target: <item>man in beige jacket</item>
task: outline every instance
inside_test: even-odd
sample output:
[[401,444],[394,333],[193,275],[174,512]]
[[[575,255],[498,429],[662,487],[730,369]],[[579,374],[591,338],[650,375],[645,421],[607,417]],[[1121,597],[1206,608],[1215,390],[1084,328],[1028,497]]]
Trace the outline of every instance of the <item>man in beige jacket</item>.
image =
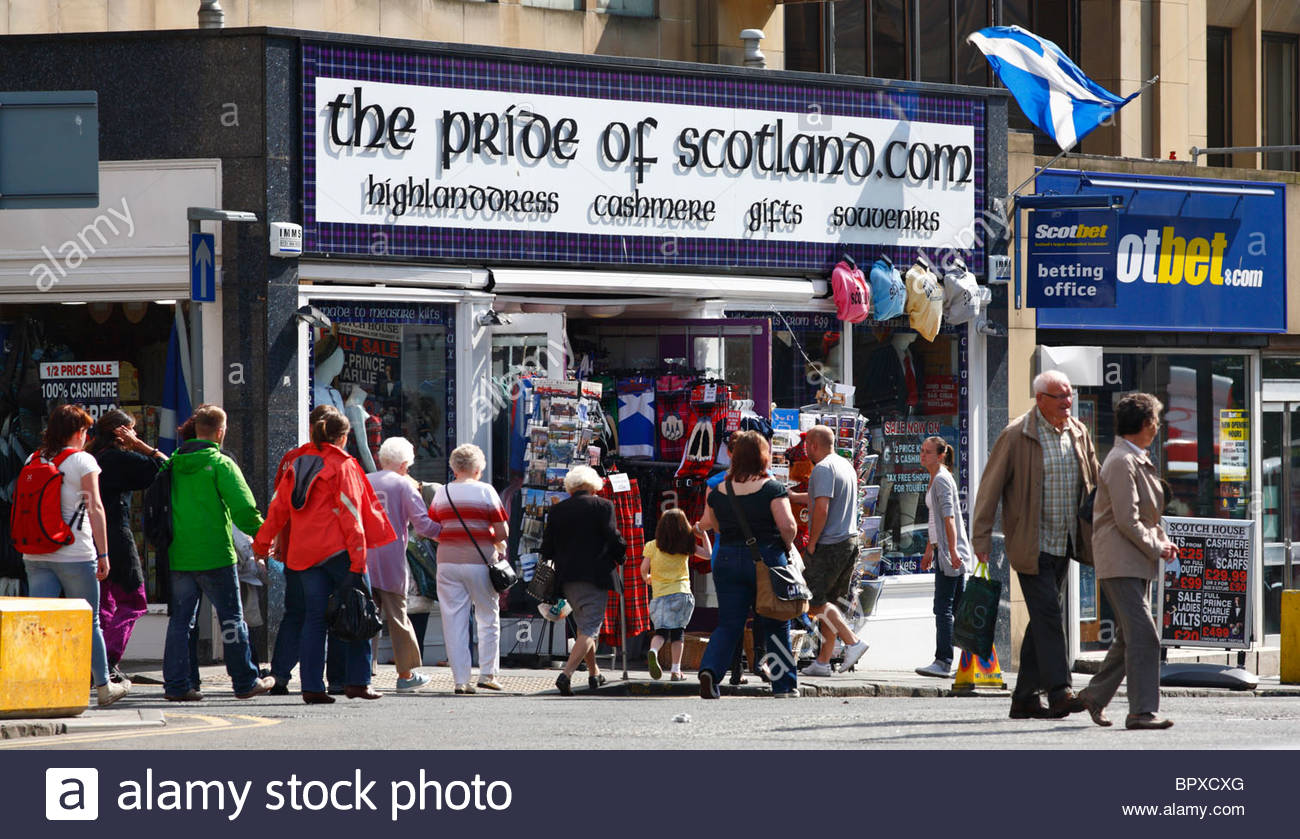
[[[987,563],[999,502],[1002,507],[1006,554],[1019,579],[1029,619],[1021,647],[1010,717],[1014,719],[1063,717],[1086,708],[1072,691],[1061,604],[1062,588],[1071,558],[1091,565],[1091,527],[1078,523],[1078,506],[1097,484],[1099,469],[1094,444],[1085,426],[1069,414],[1074,394],[1067,376],[1058,371],[1046,371],[1033,380],[1036,408],[1013,420],[997,438],[981,479],[972,523],[972,543],[978,559]],[[1039,693],[1046,693],[1050,704],[1044,708]]]

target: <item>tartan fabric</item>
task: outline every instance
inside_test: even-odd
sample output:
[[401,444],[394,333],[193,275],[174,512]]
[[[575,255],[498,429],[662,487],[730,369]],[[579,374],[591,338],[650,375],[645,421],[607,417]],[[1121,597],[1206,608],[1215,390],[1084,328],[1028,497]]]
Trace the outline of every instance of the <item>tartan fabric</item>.
[[1066,556],[1068,539],[1074,535],[1080,486],[1080,469],[1074,450],[1073,434],[1068,425],[1060,432],[1045,420],[1041,412],[1035,409],[1038,434],[1043,456],[1042,510],[1039,525],[1039,551],[1059,556]]
[[[632,638],[651,629],[648,588],[639,573],[640,561],[645,543],[640,489],[636,479],[629,478],[631,489],[627,492],[613,493],[607,480],[598,495],[611,501],[614,506],[617,525],[627,545],[626,557],[622,567],[627,637]],[[600,637],[601,642],[609,646],[621,647],[619,617],[619,599],[616,592],[611,591],[608,596],[605,618]]]

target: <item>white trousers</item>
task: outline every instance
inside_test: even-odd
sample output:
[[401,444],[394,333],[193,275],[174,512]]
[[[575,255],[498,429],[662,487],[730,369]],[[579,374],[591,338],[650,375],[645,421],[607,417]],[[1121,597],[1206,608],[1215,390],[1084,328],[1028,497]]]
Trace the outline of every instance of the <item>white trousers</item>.
[[446,652],[456,685],[470,683],[472,666],[469,625],[470,607],[474,607],[477,623],[480,679],[495,675],[499,665],[499,598],[491,583],[486,564],[439,564],[437,568],[437,588]]

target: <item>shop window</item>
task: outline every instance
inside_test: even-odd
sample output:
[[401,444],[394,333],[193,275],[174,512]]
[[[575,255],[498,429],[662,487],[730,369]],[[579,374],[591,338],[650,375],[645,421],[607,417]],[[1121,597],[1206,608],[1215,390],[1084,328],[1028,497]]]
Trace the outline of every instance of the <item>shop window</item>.
[[873,451],[880,456],[876,479],[881,488],[876,514],[882,517],[879,542],[890,573],[918,573],[927,539],[928,510],[924,501],[930,477],[920,463],[920,446],[926,436],[940,436],[954,446],[954,472],[967,512],[966,489],[968,485],[967,342],[964,332],[947,327],[929,343],[908,327],[886,324],[862,325],[853,332],[854,381],[857,385],[855,404],[868,420]]
[[[1206,86],[1207,108],[1207,145],[1212,148],[1229,146],[1232,142],[1231,117],[1231,93],[1232,85],[1231,62],[1231,30],[1217,27],[1208,27],[1207,32],[1207,65]],[[1209,166],[1226,166],[1230,163],[1227,155],[1211,155],[1206,158]]]
[[[1263,145],[1295,145],[1300,134],[1300,101],[1297,96],[1298,48],[1300,41],[1296,36],[1276,33],[1264,33],[1261,46],[1262,56]],[[1264,155],[1264,168],[1280,170],[1297,170],[1297,157],[1295,152],[1269,152]]]
[[[409,474],[421,481],[445,482],[449,478],[448,455],[455,446],[454,345],[454,315],[452,306],[402,303],[378,305],[340,301],[321,301],[313,303],[334,322],[334,335],[317,337],[312,385],[312,404],[332,403],[344,410],[354,426],[348,448],[369,471],[383,439],[401,435],[413,444],[417,456]],[[486,399],[494,398],[491,392],[478,394]]]
[[843,374],[842,323],[831,314],[815,312],[790,312],[775,314],[770,311],[727,311],[728,318],[767,319],[771,325],[772,345],[772,402],[779,407],[796,408],[813,403],[823,382],[848,382]]
[[[645,17],[655,17],[655,0],[596,0],[595,9],[598,13],[617,15]],[[579,0],[578,7],[582,7]]]
[[[1239,355],[1194,355],[1135,352],[1104,352],[1102,387],[1076,387],[1075,414],[1091,431],[1102,463],[1114,444],[1114,405],[1126,392],[1141,391],[1154,394],[1165,405],[1164,421],[1150,454],[1173,493],[1166,510],[1170,515],[1207,518],[1244,519],[1249,517],[1251,435],[1257,432],[1247,380],[1247,358]],[[1114,636],[1114,619],[1104,598],[1100,598],[1093,569],[1081,566],[1080,581],[1081,624],[1080,639],[1083,650],[1107,649]]]
[[[176,409],[164,404],[163,384],[168,374],[168,342],[176,321],[174,304],[98,302],[89,304],[0,305],[0,346],[5,346],[4,364],[0,364],[0,421],[6,453],[3,465],[8,473],[5,484],[15,476],[26,453],[38,449],[49,412],[58,404],[81,404],[95,419],[114,407],[133,415],[139,437],[155,445],[164,431],[174,438],[176,428],[161,429],[164,408]],[[141,557],[149,602],[165,602],[167,576],[152,546],[144,542],[140,518],[140,491],[128,495],[128,520]],[[22,578],[21,556],[13,552],[8,532],[9,505],[0,501],[0,578]],[[40,366],[57,362],[96,362],[100,364],[58,371]],[[11,359],[23,361],[16,369],[9,364]]]

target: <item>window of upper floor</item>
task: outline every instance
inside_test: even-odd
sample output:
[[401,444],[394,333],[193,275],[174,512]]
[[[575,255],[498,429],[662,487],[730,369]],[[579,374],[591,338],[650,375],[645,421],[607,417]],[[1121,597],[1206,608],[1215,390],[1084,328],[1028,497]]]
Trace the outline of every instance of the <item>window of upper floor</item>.
[[[1265,32],[1262,37],[1261,50],[1261,73],[1262,145],[1295,145],[1300,142],[1300,101],[1297,96],[1300,67],[1300,38],[1292,34]],[[1300,157],[1296,152],[1268,152],[1263,155],[1264,169],[1297,170]]]

